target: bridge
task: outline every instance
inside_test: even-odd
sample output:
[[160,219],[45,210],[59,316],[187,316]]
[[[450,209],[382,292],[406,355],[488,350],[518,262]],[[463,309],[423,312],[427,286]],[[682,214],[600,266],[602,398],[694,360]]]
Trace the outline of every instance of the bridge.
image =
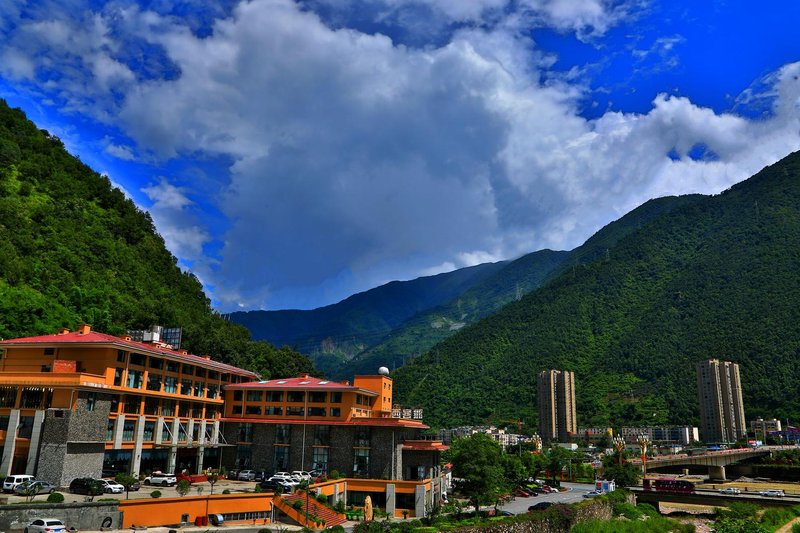
[[662,502],[677,503],[684,503],[714,506],[726,506],[732,503],[739,503],[743,502],[754,503],[765,506],[794,506],[800,504],[800,497],[765,497],[755,493],[744,493],[737,495],[729,495],[710,490],[698,490],[693,493],[673,493],[644,490],[640,487],[630,487],[629,489],[635,494],[637,503],[646,503],[657,504]]
[[[765,447],[760,448],[747,448],[713,451],[695,455],[680,454],[665,456],[657,456],[646,461],[646,468],[648,472],[656,471],[663,468],[674,467],[704,466],[708,468],[709,478],[722,480],[726,479],[725,466],[742,461],[771,455],[773,449]],[[641,458],[630,460],[635,464],[641,464]]]

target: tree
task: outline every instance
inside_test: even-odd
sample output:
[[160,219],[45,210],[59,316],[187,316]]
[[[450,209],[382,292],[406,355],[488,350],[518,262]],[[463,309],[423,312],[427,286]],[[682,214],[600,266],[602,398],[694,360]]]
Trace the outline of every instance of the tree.
[[134,477],[129,474],[121,472],[118,472],[115,476],[115,481],[124,487],[126,491],[126,499],[130,498],[129,497],[129,493],[130,489],[137,481]]
[[482,433],[477,433],[467,437],[458,438],[453,442],[448,456],[453,465],[453,475],[458,489],[467,496],[477,513],[481,504],[489,504],[495,502],[498,496],[505,490],[507,485],[501,460],[503,453],[501,446],[487,435]]
[[176,492],[182,497],[189,493],[191,487],[191,483],[186,479],[181,479],[176,486]]
[[98,480],[94,480],[88,484],[87,491],[87,501],[93,501],[94,497],[104,494],[104,488],[102,484]]
[[17,487],[16,492],[25,497],[28,502],[32,501],[38,492],[36,486],[31,482],[26,482]]
[[210,470],[206,473],[206,477],[210,485],[211,490],[209,494],[213,495],[214,487],[220,478],[220,473],[216,471]]
[[641,476],[641,470],[636,466],[628,461],[624,461],[620,465],[615,456],[611,455],[606,455],[603,459],[603,468],[605,480],[614,480],[616,484],[622,487],[632,486],[637,484]]

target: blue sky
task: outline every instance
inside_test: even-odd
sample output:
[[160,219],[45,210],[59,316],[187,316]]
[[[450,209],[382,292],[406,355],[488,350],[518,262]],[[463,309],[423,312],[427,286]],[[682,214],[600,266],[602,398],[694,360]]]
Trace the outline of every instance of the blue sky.
[[719,192],[800,147],[800,49],[792,23],[800,18],[797,2],[773,2],[757,11],[746,2],[558,0],[219,0],[113,0],[7,0],[0,4],[0,96],[62,139],[71,151],[109,178],[150,214],[180,264],[198,274],[219,310],[313,308],[394,279],[405,279],[518,256],[540,248],[570,249],[600,228],[653,196]]

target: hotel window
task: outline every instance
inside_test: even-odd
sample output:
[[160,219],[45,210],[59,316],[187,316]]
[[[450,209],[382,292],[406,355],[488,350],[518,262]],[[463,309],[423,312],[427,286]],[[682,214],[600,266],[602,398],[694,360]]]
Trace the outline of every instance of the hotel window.
[[308,410],[308,416],[326,417],[326,408],[324,407],[309,407]]
[[248,402],[261,402],[262,400],[262,392],[260,391],[256,391],[251,390],[247,391],[247,397],[246,397]]
[[253,423],[239,423],[239,442],[253,442]]
[[128,370],[127,387],[132,388],[138,389],[142,387],[143,376],[143,372],[136,370]]
[[120,398],[119,396],[113,396],[110,403],[110,413],[118,413],[119,410]]
[[153,441],[154,439],[155,421],[146,421],[144,425],[143,436],[143,441]]
[[188,365],[184,364],[182,367],[182,373],[189,376],[194,374],[194,368],[196,368],[192,365]]
[[359,447],[370,447],[370,428],[367,426],[357,426],[355,430],[355,435],[354,446]]
[[245,410],[245,414],[250,415],[261,415],[262,409],[261,411],[261,406],[255,405],[248,405]]
[[252,451],[250,445],[245,445],[241,446],[238,446],[237,449],[236,466],[239,468],[245,468],[250,466],[252,461]]
[[141,397],[137,396],[126,396],[124,408],[124,412],[127,414],[139,414],[141,407]]
[[318,425],[314,427],[314,446],[330,446],[330,426],[326,425]]
[[208,385],[207,394],[207,398],[212,399],[216,399],[218,394],[218,389],[217,385],[210,384]]
[[126,359],[126,352],[125,352],[122,350],[118,350],[117,359],[118,362],[120,362],[124,363]]
[[203,405],[200,403],[193,403],[191,409],[191,414],[192,418],[202,418]]
[[266,415],[279,416],[283,416],[283,414],[282,407],[278,406],[266,406],[264,413]]
[[149,398],[149,397],[145,399],[144,414],[157,416],[159,413],[159,400],[156,398]]
[[341,415],[341,409],[337,407],[331,407],[330,410],[330,416],[333,417],[340,417]]
[[206,369],[200,367],[196,367],[195,376],[200,377],[205,377],[206,375]]
[[313,391],[309,393],[309,397],[308,401],[311,403],[326,403],[326,396],[327,396],[326,392]]
[[112,441],[113,439],[113,434],[115,423],[115,419],[108,419],[107,426],[107,430],[106,441]]
[[235,390],[233,394],[233,400],[238,402],[243,400],[243,391],[241,390]]
[[217,371],[213,371],[209,370],[208,373],[208,379],[214,381],[219,380],[219,374]]
[[192,393],[192,380],[188,379],[182,379],[181,382],[181,386],[180,393],[183,395],[191,395]]
[[91,392],[87,394],[86,403],[86,410],[90,412],[94,410],[96,403],[97,397],[97,393],[93,392]]
[[195,381],[194,384],[194,396],[197,397],[202,397],[203,395],[203,382],[201,381]]
[[287,402],[299,403],[303,403],[305,400],[305,393],[302,391],[287,391]]
[[181,423],[178,427],[178,441],[181,442],[185,442],[187,439],[186,428],[184,423]]
[[312,464],[312,468],[319,471],[326,472],[328,471],[329,449],[324,447],[313,447]]
[[223,381],[225,383],[230,383],[230,374],[226,373],[222,373],[224,374],[221,374],[221,381]]
[[132,353],[130,356],[129,360],[129,364],[132,365],[141,366],[145,366],[145,361],[146,357],[144,355],[140,354]]
[[233,405],[232,408],[232,415],[241,415],[242,413],[242,406],[240,405]]
[[215,406],[208,405],[206,406],[205,417],[207,419],[215,419],[217,415],[218,411],[217,407]]
[[177,377],[168,376],[164,378],[164,387],[163,392],[168,393],[177,393]]
[[0,408],[13,408],[16,403],[16,399],[18,388],[16,387],[0,387]]
[[286,416],[304,416],[304,408],[302,407],[295,407],[287,406],[286,409]]
[[135,421],[131,420],[125,420],[123,424],[123,428],[122,441],[133,441],[134,439]]
[[122,383],[123,369],[119,368],[115,368],[114,385],[115,386],[121,386]]
[[162,442],[171,442],[172,438],[169,427],[166,423],[163,423],[161,429],[161,436]]
[[173,361],[167,361],[166,366],[167,373],[168,372],[178,373],[179,364],[177,362]]
[[147,382],[146,389],[150,391],[160,391],[161,389],[162,378],[159,374],[149,373]]
[[355,448],[354,452],[353,477],[358,477],[363,478],[369,476],[369,460],[370,450],[365,448]]
[[330,403],[341,403],[342,399],[342,393],[340,392],[331,392],[330,395]]
[[180,402],[179,405],[179,411],[178,416],[183,417],[189,417],[190,415],[190,404],[187,402]]
[[55,349],[51,347],[49,348],[45,348],[44,351],[44,355],[54,355],[55,353]]
[[165,400],[162,402],[161,415],[164,416],[175,416],[175,406],[176,404],[174,400]]
[[265,396],[265,401],[268,402],[275,402],[275,403],[283,401],[283,391],[266,391]]
[[159,358],[156,358],[151,356],[149,360],[149,367],[152,369],[158,370],[162,370],[164,366],[164,360]]
[[276,431],[275,444],[290,444],[290,426],[287,424],[277,424],[276,427]]
[[288,470],[289,466],[289,446],[273,446],[273,467],[274,471],[284,471]]
[[52,398],[52,389],[34,388],[25,388],[22,393],[20,405],[21,408],[34,408],[38,409],[43,408],[47,408],[50,406]]

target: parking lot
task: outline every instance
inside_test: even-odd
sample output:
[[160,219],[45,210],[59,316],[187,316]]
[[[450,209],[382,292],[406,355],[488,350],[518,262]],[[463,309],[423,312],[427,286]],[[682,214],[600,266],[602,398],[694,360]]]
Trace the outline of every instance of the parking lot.
[[[228,490],[232,493],[254,492],[257,481],[240,481],[221,479],[214,486],[214,494],[221,494],[224,490]],[[150,486],[142,484],[140,490],[129,492],[129,499],[152,498],[151,493],[156,490],[161,491],[161,498],[179,497],[175,487]],[[207,495],[211,493],[211,486],[209,482],[193,483],[187,496]],[[70,494],[66,488],[60,491],[65,497],[65,502],[83,502],[87,496],[80,494]],[[105,494],[94,497],[95,501],[102,499],[126,499],[126,493],[117,494]],[[3,497],[8,498],[8,503],[26,502],[26,497],[10,494],[3,494]],[[46,501],[48,494],[39,494],[32,501]]]

